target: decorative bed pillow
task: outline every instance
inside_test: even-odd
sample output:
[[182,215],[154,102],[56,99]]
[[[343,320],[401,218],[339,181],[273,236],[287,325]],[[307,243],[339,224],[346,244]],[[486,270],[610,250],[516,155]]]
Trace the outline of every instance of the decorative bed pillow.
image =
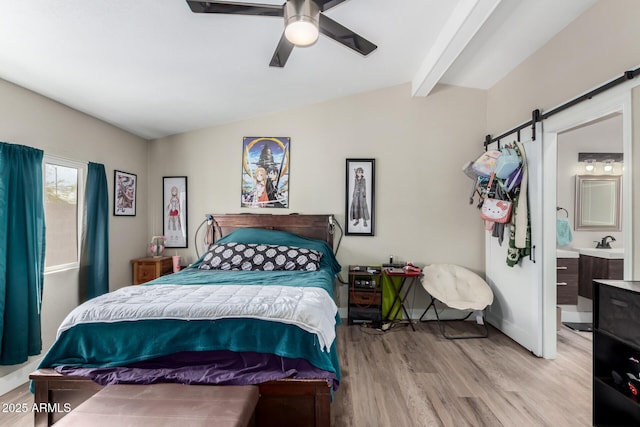
[[223,244],[214,244],[203,258],[198,268],[208,270],[258,270],[263,271],[286,270],[294,270],[315,271],[319,270],[322,253],[310,249],[292,246],[245,243],[230,242]]
[[323,269],[328,268],[333,274],[337,274],[341,271],[341,267],[334,255],[333,248],[328,245],[326,241],[308,238],[303,237],[292,233],[279,230],[275,230],[254,228],[238,228],[228,234],[217,241],[217,244],[229,243],[233,242],[242,243],[261,243],[275,245],[281,245],[298,247],[302,247],[317,251],[323,255],[319,265]]

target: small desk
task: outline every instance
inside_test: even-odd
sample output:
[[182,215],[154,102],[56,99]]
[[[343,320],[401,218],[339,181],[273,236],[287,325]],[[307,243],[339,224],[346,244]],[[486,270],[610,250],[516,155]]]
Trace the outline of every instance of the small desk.
[[[413,331],[415,331],[415,327],[411,321],[411,317],[405,305],[405,302],[410,292],[417,283],[419,278],[422,274],[421,271],[409,271],[395,272],[385,268],[382,273],[389,278],[390,288],[393,294],[393,301],[387,313],[383,313],[383,317],[389,320],[395,320],[398,314],[404,313],[407,319],[408,319]],[[400,284],[397,288],[392,281],[393,278],[401,278]]]

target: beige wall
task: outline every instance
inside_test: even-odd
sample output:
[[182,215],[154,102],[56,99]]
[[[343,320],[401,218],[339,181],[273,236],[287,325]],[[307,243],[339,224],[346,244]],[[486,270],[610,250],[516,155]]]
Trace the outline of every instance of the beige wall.
[[[539,108],[544,112],[553,108],[612,79],[622,76],[624,71],[636,68],[640,65],[640,43],[635,42],[640,39],[640,26],[637,21],[640,16],[640,3],[636,0],[600,0],[498,83],[488,91],[487,106],[487,121],[489,133],[496,135],[530,119],[532,110]],[[542,21],[541,30],[545,29]]]
[[[347,236],[343,238],[337,257],[342,265],[386,262],[392,253],[396,259],[415,263],[456,262],[477,271],[484,269],[483,258],[482,223],[474,206],[468,205],[471,182],[461,171],[462,165],[480,154],[485,123],[483,113],[486,100],[484,91],[441,86],[428,98],[411,98],[409,83],[255,119],[202,130],[153,141],[150,150],[150,235],[162,231],[161,202],[162,175],[188,175],[189,249],[178,252],[194,260],[193,236],[205,213],[253,212],[283,214],[294,213],[334,213],[344,227],[345,220],[345,158],[376,158],[375,204],[375,237]],[[241,153],[243,136],[291,136],[290,209],[264,209],[259,211],[240,208]]]
[[[138,194],[137,217],[110,217],[110,288],[114,289],[131,283],[131,268],[129,259],[145,255],[147,215],[147,141],[39,95],[0,79],[0,141],[35,147],[44,150],[45,154],[81,162],[91,161],[105,164],[110,194],[110,205],[112,201],[113,168],[138,174]],[[66,314],[78,304],[78,270],[70,270],[45,275],[42,312],[43,348],[47,349],[54,339],[57,328]],[[7,376],[21,366],[0,367],[0,391]]]

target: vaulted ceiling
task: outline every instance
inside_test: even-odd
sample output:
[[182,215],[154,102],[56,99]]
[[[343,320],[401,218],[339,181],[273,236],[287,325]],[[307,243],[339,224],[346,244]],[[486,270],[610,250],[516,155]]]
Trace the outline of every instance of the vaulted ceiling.
[[[145,138],[151,139],[290,109],[348,95],[411,81],[412,96],[427,96],[437,83],[488,89],[593,4],[596,0],[347,0],[326,11],[326,16],[373,42],[379,47],[365,57],[322,35],[313,46],[295,47],[284,68],[268,67],[284,28],[283,19],[278,17],[193,13],[185,0],[121,0],[99,1],[75,0],[5,0],[0,3],[0,77]],[[285,0],[252,0],[259,3],[281,5]]]

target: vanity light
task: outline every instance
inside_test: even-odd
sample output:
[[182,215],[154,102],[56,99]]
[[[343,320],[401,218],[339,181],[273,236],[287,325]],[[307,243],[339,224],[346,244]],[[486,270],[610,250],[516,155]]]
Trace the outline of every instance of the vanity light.
[[590,159],[585,161],[585,171],[590,174],[594,172],[595,168],[595,161],[592,159]]
[[607,174],[612,174],[613,172],[613,161],[611,160],[607,160],[604,162],[603,171]]
[[578,161],[584,164],[584,167],[587,174],[597,174],[597,167],[598,163],[603,163],[603,173],[608,174],[613,174],[615,162],[622,164],[623,160],[623,153],[578,153]]

